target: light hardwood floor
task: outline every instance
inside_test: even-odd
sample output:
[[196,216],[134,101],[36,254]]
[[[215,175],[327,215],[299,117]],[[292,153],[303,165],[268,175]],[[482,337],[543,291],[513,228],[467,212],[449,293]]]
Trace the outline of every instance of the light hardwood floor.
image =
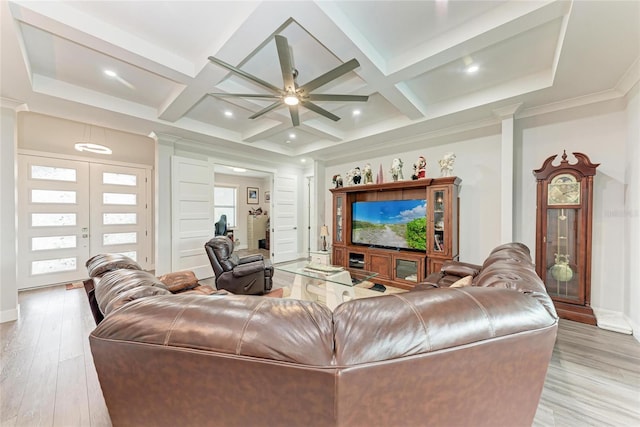
[[[83,289],[66,290],[64,285],[23,292],[19,296],[21,313],[18,321],[0,324],[1,345],[0,372],[0,427],[16,426],[111,426],[92,361],[87,336],[95,326],[91,316]],[[632,337],[569,321],[561,321],[558,338],[534,426],[640,426],[640,344]]]

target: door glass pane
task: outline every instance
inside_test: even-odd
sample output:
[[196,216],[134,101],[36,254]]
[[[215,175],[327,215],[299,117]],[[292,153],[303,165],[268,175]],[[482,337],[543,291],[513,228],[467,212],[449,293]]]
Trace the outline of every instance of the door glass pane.
[[130,186],[137,186],[137,176],[129,174],[123,174],[104,172],[103,175],[103,184],[121,185]]
[[68,235],[66,236],[58,236],[36,237],[32,238],[32,250],[36,251],[41,250],[72,248],[76,247],[76,235]]
[[335,238],[336,242],[342,242],[343,236],[342,238],[343,224],[343,215],[342,211],[343,207],[342,201],[342,197],[336,197],[336,232]]
[[76,266],[77,262],[75,256],[70,258],[61,258],[48,260],[34,261],[31,264],[31,274],[36,275],[59,272],[76,270]]
[[74,191],[41,190],[32,189],[31,193],[31,197],[32,203],[49,203],[72,204],[76,204],[76,192]]
[[76,182],[76,170],[74,169],[53,167],[42,166],[36,165],[31,165],[31,178],[34,179],[48,180],[65,181]]
[[137,232],[130,232],[128,233],[107,233],[103,235],[103,245],[129,244],[137,242]]
[[128,193],[103,193],[103,204],[108,205],[137,205],[137,195]]
[[103,225],[112,225],[133,224],[137,224],[137,213],[103,213]]
[[126,252],[119,252],[119,254],[126,256],[130,258],[135,261],[137,261],[137,251],[130,251]]
[[547,218],[546,255],[545,266],[546,272],[545,283],[548,292],[551,296],[582,304],[584,303],[580,290],[577,264],[578,256],[578,242],[577,209],[547,209]]
[[434,223],[433,225],[434,229],[433,231],[434,235],[433,250],[439,252],[445,251],[444,244],[445,239],[444,230],[445,209],[444,200],[444,191],[434,191]]
[[48,213],[44,214],[40,213],[31,213],[31,224],[33,227],[56,226],[76,226],[76,213]]

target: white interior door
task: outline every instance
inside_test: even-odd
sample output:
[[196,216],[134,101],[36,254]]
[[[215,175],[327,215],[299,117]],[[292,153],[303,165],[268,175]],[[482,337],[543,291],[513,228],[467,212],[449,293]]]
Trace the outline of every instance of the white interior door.
[[284,262],[293,260],[298,258],[298,216],[297,212],[298,206],[298,183],[297,176],[293,175],[276,175],[272,200],[273,212],[273,216],[271,220],[272,226],[272,233],[271,237],[272,245],[272,262]]
[[151,233],[148,227],[149,208],[147,200],[147,189],[148,171],[142,168],[137,168],[91,163],[90,170],[91,194],[90,198],[91,214],[91,255],[103,253],[120,253],[130,257],[139,263],[144,270],[152,267],[150,240]]
[[208,162],[174,156],[172,156],[171,176],[172,184],[171,194],[172,206],[172,271],[192,270],[199,279],[213,276],[213,270],[204,248],[204,244],[214,235],[213,202],[214,185],[213,180],[214,175],[213,168]]
[[18,200],[18,289],[22,289],[51,284],[76,281],[86,277],[85,261],[89,258],[89,165],[85,162],[55,159],[33,156],[19,155],[18,180],[19,195]]

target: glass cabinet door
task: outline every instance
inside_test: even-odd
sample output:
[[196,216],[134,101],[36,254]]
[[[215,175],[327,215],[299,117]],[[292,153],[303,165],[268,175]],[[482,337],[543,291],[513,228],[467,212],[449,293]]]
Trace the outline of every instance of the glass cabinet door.
[[343,243],[343,235],[344,217],[343,213],[344,209],[344,195],[336,195],[335,198],[335,223],[334,238],[336,243]]
[[431,225],[432,227],[430,231],[428,228],[427,232],[431,234],[430,251],[437,253],[446,253],[446,224],[445,222],[448,214],[446,211],[446,193],[445,189],[434,189],[430,202],[433,209],[433,216]]
[[419,282],[418,273],[419,261],[415,260],[395,258],[395,280],[402,280],[412,282]]
[[581,290],[577,267],[578,247],[577,224],[578,220],[577,209],[561,208],[561,209],[547,209],[547,233],[545,237],[545,283],[548,292],[551,297],[569,302],[582,304],[584,299]]

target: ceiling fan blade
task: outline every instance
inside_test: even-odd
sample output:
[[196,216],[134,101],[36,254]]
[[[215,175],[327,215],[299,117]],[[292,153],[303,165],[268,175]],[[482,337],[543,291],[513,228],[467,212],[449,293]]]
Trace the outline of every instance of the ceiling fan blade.
[[242,94],[222,93],[209,93],[206,95],[217,97],[238,97],[253,98],[274,99],[281,98],[281,95],[269,94]]
[[250,119],[254,119],[259,117],[269,112],[282,105],[282,101],[278,101],[266,107],[249,117]]
[[305,107],[317,113],[334,121],[337,121],[341,118],[337,116],[324,109],[313,103],[305,101],[302,101],[301,104]]
[[246,72],[227,63],[212,56],[209,56],[208,59],[212,62],[223,67],[232,72],[247,79],[267,88],[272,91],[276,93],[281,93],[282,89],[275,86],[261,79]]
[[353,70],[359,66],[359,62],[355,59],[351,59],[351,60],[331,70],[311,81],[300,87],[299,86],[299,91],[302,91],[308,94],[315,89],[322,86],[339,77]]
[[293,62],[290,53],[288,42],[286,38],[279,35],[274,36],[281,68],[285,91],[290,92],[294,92],[296,88],[293,73]]
[[289,109],[292,121],[294,127],[300,125],[299,114],[299,110],[297,105],[293,105],[295,106],[289,106]]
[[368,100],[368,96],[352,95],[344,95],[322,94],[309,94],[305,98],[311,101],[337,101],[341,102],[350,101],[356,101],[365,102]]

